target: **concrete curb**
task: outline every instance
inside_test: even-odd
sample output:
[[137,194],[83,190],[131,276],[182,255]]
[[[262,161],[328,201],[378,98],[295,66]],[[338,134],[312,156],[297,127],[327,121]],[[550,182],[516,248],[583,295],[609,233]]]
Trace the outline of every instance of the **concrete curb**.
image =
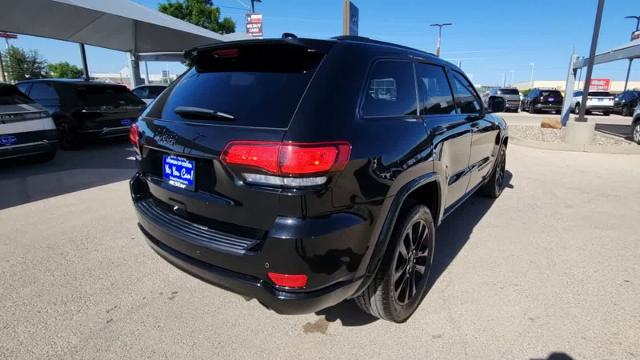
[[617,146],[585,145],[577,145],[562,143],[549,143],[523,139],[511,136],[510,137],[509,143],[526,147],[549,150],[577,152],[599,153],[618,154],[623,154],[640,155],[640,146]]

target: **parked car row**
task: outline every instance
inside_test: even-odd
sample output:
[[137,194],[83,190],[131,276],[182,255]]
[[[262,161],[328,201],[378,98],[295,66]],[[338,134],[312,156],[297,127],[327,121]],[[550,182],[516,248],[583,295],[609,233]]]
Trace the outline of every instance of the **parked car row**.
[[65,149],[77,149],[89,140],[93,139],[128,135],[130,126],[138,117],[149,103],[163,91],[166,86],[148,85],[140,86],[131,91],[121,85],[79,80],[57,79],[39,79],[19,82],[15,85],[0,83],[0,159],[28,156],[45,161],[54,158],[58,144]]
[[521,105],[522,110],[533,114],[541,112],[552,112],[557,114],[561,113],[564,98],[560,90],[539,88],[533,88],[523,99]]

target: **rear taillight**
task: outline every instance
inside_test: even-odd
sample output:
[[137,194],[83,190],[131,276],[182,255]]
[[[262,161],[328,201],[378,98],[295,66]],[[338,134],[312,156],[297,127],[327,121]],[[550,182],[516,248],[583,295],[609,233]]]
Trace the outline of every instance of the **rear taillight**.
[[268,276],[271,281],[276,285],[281,287],[290,288],[304,288],[307,283],[307,276],[303,274],[295,274],[297,275],[275,273],[273,272],[268,272]]
[[226,146],[221,156],[222,162],[228,165],[232,165],[258,169],[275,176],[260,174],[246,173],[242,174],[248,182],[283,186],[310,186],[325,183],[327,173],[343,170],[349,160],[351,148],[350,144],[346,142],[310,143],[276,142],[250,141],[233,141]]
[[137,148],[135,149],[139,148],[139,130],[137,124],[133,123],[130,127],[129,132],[129,139],[132,144]]

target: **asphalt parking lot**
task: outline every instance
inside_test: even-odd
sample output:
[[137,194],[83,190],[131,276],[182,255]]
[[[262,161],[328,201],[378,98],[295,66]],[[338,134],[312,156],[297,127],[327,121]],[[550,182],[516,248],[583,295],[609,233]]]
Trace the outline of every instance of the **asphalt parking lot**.
[[[406,324],[399,325],[373,319],[359,312],[353,303],[347,302],[313,315],[281,316],[268,311],[256,303],[208,285],[180,272],[155,255],[146,245],[137,227],[126,184],[135,164],[126,141],[97,144],[78,152],[62,152],[49,164],[5,164],[0,179],[0,359],[52,358],[57,359],[134,359],[138,358],[169,359],[327,358],[336,359],[384,358],[459,359],[640,359],[640,245],[640,200],[640,156],[557,152],[511,146],[508,153],[509,186],[496,202],[474,196],[438,229],[432,288],[420,308]],[[521,114],[508,114],[508,121],[534,121]]]

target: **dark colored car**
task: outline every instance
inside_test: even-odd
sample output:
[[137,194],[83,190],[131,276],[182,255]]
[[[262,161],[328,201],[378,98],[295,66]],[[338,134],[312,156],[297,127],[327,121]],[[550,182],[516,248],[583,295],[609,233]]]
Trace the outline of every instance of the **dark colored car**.
[[[139,152],[139,171],[129,182],[140,228],[157,254],[179,268],[210,283],[251,298],[280,313],[295,314],[317,311],[353,297],[371,315],[398,322],[406,320],[418,306],[427,290],[427,279],[433,257],[435,226],[478,189],[495,199],[504,188],[507,130],[504,120],[488,112],[470,81],[459,68],[432,55],[413,49],[358,37],[340,37],[329,41],[292,38],[233,42],[190,50],[185,54],[192,67],[176,81],[140,116],[129,137]],[[504,110],[504,103],[496,102],[495,112]]]
[[49,113],[43,108],[19,90],[16,86],[0,82],[0,159],[23,157],[30,157],[42,161],[48,161],[55,157],[58,139],[58,134]]
[[640,104],[640,90],[628,90],[623,92],[614,98],[613,108],[613,112],[620,114],[624,116],[632,116],[636,107]]
[[20,82],[16,86],[49,111],[60,133],[61,146],[68,149],[77,148],[90,139],[102,137],[124,136],[128,134],[130,125],[141,114],[145,107],[145,103],[129,91],[125,86],[112,84],[79,80],[47,79],[40,79]]
[[563,96],[560,91],[547,89],[533,88],[523,100],[522,109],[532,113],[537,113],[543,111],[550,111],[560,115],[563,103]]

